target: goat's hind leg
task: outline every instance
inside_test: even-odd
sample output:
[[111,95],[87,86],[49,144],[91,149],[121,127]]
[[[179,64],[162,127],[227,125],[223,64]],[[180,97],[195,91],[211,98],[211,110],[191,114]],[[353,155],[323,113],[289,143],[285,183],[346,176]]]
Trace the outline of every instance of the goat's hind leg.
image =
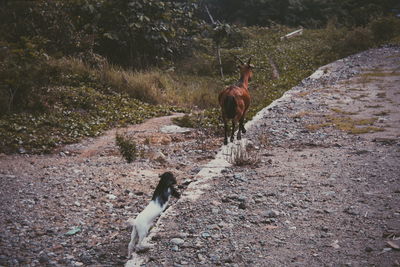
[[241,120],[240,118],[239,125],[239,132],[240,130],[243,134],[246,133],[246,130],[244,126],[244,116]]
[[228,121],[224,120],[224,145],[227,145],[228,144],[228,140],[227,136],[228,128],[227,122]]
[[[232,120],[232,129],[231,138],[231,142],[235,141],[234,140],[235,126],[235,122],[236,121]],[[240,140],[241,139],[240,132],[239,130],[238,133],[237,140]]]

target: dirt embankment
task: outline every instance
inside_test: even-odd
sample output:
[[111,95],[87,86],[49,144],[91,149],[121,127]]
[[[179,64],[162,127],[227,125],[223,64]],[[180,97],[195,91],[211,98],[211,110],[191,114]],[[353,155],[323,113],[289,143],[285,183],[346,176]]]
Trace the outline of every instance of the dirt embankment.
[[54,155],[37,156],[19,155],[0,155],[0,201],[1,205],[0,228],[0,266],[121,266],[125,264],[130,231],[125,223],[128,218],[143,209],[150,198],[160,172],[171,169],[177,176],[184,196],[164,213],[150,237],[153,246],[147,253],[136,255],[131,263],[140,261],[148,266],[343,266],[399,266],[400,253],[396,246],[399,242],[400,230],[400,48],[390,47],[367,51],[323,67],[261,113],[250,125],[246,134],[247,150],[251,158],[249,166],[231,166],[224,161],[228,147],[217,155],[223,138],[211,138],[205,133],[193,130],[187,133],[164,133],[159,130],[172,122],[163,117],[125,130],[136,137],[145,157],[129,165],[121,159],[114,144],[114,132],[110,131],[103,137],[66,147]]

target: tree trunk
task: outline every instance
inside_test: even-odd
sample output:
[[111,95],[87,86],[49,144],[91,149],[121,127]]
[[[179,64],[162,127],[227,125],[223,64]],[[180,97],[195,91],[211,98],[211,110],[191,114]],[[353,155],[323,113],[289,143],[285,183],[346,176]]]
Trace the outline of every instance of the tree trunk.
[[224,79],[224,77],[222,63],[220,51],[220,46],[221,45],[217,44],[217,57],[220,70],[221,78]]

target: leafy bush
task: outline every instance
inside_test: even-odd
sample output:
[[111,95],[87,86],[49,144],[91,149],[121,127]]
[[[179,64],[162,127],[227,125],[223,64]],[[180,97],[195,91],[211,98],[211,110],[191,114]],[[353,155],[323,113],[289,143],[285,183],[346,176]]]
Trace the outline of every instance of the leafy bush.
[[392,17],[380,17],[370,22],[368,26],[372,33],[373,38],[377,42],[382,42],[387,41],[395,37],[395,36],[400,34],[400,21],[398,18]]
[[40,38],[27,39],[29,38],[23,38],[19,44],[0,42],[2,49],[0,56],[0,90],[1,100],[0,115],[8,112],[24,110],[35,110],[41,108],[37,99],[37,95],[34,91],[49,83],[53,74],[53,70],[47,63],[47,56],[40,47],[44,40]]
[[137,149],[136,144],[133,140],[132,137],[128,137],[125,133],[125,135],[117,133],[116,134],[116,145],[117,145],[122,156],[126,159],[128,163],[130,163],[136,159],[137,155]]

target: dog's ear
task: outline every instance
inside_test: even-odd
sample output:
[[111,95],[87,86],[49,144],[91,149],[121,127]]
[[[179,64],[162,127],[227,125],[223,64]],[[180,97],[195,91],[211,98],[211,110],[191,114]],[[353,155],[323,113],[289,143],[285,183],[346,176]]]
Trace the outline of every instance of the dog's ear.
[[177,182],[176,183],[176,178],[174,176],[171,172],[167,172],[163,173],[160,177],[161,177],[161,181],[169,186],[172,185],[176,184]]

